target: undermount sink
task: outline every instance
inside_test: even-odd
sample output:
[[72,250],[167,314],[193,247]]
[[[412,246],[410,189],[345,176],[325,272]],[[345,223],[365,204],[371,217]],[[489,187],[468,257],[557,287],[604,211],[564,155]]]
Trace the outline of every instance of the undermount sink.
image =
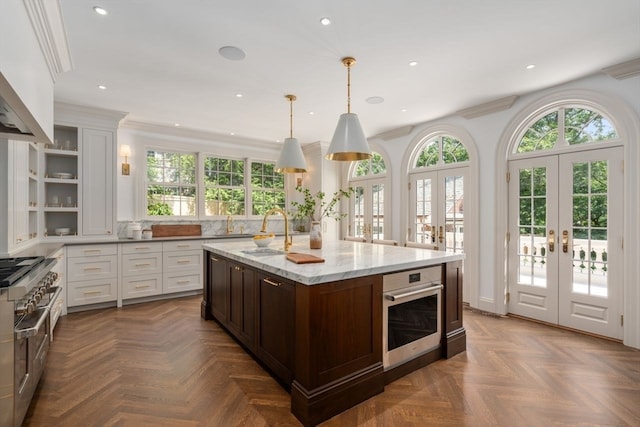
[[257,248],[245,250],[240,251],[242,252],[249,255],[258,256],[264,256],[279,255],[284,254],[284,251],[276,249],[274,249],[266,247],[259,247],[261,248]]

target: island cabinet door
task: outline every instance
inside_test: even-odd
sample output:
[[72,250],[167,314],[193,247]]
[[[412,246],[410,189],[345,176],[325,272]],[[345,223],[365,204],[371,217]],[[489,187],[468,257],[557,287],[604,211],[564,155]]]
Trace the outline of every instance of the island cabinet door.
[[255,274],[254,270],[242,265],[231,262],[228,262],[229,286],[229,300],[228,327],[237,338],[250,349],[254,351],[255,345],[256,315],[256,291]]
[[259,327],[256,354],[282,382],[288,385],[291,384],[293,371],[295,328],[294,320],[295,288],[294,284],[281,278],[257,273],[259,288],[259,303],[258,307]]
[[204,297],[210,299],[205,302],[212,316],[221,323],[226,325],[227,321],[227,315],[229,280],[228,281],[227,270],[228,270],[227,261],[212,254],[209,254],[208,263],[207,276],[208,291]]
[[445,288],[444,289],[444,301],[445,301],[443,313],[444,319],[444,325],[443,344],[445,357],[450,358],[457,354],[466,350],[466,332],[463,326],[463,298],[462,294],[463,284],[463,270],[461,261],[457,261],[446,263],[443,267],[443,272]]

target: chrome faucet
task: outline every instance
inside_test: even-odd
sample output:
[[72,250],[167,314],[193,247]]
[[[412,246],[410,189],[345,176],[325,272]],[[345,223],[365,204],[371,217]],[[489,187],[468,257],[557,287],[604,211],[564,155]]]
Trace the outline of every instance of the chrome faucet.
[[230,234],[234,231],[233,220],[231,216],[232,215],[228,215],[227,220],[226,230],[226,234]]
[[284,226],[284,251],[288,252],[292,244],[292,237],[289,236],[289,231],[288,218],[284,210],[276,207],[269,210],[265,215],[263,221],[261,232],[266,232],[268,216],[275,213],[279,213],[283,216],[285,221]]

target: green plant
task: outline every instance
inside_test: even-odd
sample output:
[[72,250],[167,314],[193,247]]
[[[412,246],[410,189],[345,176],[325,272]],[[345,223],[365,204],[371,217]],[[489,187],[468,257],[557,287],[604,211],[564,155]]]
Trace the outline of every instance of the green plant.
[[147,214],[150,216],[155,216],[174,215],[169,205],[165,203],[161,202],[157,202],[155,203],[149,203],[147,207]]
[[325,200],[326,193],[321,191],[314,194],[307,188],[303,188],[299,186],[295,189],[304,195],[304,202],[291,201],[291,205],[296,210],[290,214],[295,219],[308,219],[312,221],[320,220],[325,217],[332,218],[337,221],[342,219],[348,214],[339,212],[336,209],[338,204],[343,197],[348,198],[354,193],[354,189],[350,187],[346,190],[340,189],[334,193],[330,200]]

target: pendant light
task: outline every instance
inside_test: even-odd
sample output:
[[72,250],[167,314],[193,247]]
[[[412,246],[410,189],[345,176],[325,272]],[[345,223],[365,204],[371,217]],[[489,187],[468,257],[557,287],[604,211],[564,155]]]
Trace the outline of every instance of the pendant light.
[[347,67],[348,72],[347,91],[347,112],[341,115],[330,145],[327,153],[325,157],[330,160],[345,161],[351,161],[367,159],[371,157],[372,153],[356,114],[350,112],[350,74],[351,66],[355,64],[355,59],[351,57],[344,57],[341,62]]
[[302,173],[306,172],[306,163],[299,143],[297,139],[293,137],[293,103],[296,99],[296,95],[287,95],[284,97],[290,101],[290,133],[289,138],[286,138],[279,158],[276,164],[275,170],[280,173]]

